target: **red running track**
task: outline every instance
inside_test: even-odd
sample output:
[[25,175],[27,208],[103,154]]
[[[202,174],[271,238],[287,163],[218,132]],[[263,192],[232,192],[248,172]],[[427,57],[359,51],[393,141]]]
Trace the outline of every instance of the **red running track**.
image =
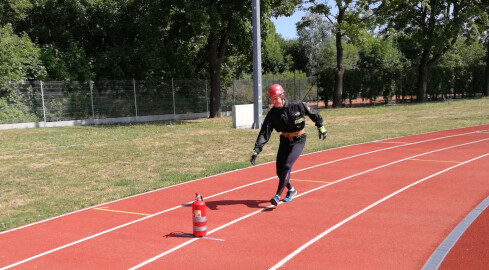
[[[430,256],[464,217],[489,195],[489,124],[378,141],[328,150],[301,156],[293,168],[291,178],[299,193],[293,201],[273,208],[268,201],[276,189],[275,163],[268,163],[177,185],[93,207],[0,233],[0,269],[263,269],[405,269],[422,268]],[[207,202],[208,228],[207,238],[189,238],[184,235],[192,233],[190,203],[195,192],[203,194]]]

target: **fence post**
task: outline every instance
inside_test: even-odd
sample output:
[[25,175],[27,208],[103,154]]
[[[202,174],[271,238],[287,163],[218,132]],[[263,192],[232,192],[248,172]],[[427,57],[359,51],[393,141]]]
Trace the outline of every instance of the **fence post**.
[[319,110],[319,84],[318,86],[319,82],[318,84],[319,77],[319,73],[317,78],[316,76],[315,83],[314,83],[316,86],[316,96],[317,106]]
[[43,88],[43,84],[42,80],[40,81],[41,95],[42,100],[43,114],[44,125],[46,128],[47,124],[46,117],[46,112],[44,96]]
[[[287,78],[284,78],[284,83],[283,88],[286,89],[287,89]],[[294,97],[290,99],[295,99],[295,90],[294,92]]]
[[[294,69],[293,80],[293,84],[294,94],[294,96],[297,90],[296,83],[296,73]],[[299,93],[299,101],[300,99],[300,91]]]
[[91,79],[89,82],[90,95],[91,101],[92,117],[92,119],[95,119],[94,109],[93,96],[93,83]]
[[[298,94],[299,100],[303,99],[301,97],[301,81],[299,78],[298,83]],[[305,98],[305,97],[306,96],[302,97]],[[294,83],[295,85],[295,82]]]
[[235,80],[233,77],[233,105],[236,105],[235,100]]
[[134,77],[133,80],[133,87],[134,97],[135,111],[136,121],[138,118],[138,111],[137,104],[136,89],[136,85]]
[[205,80],[205,89],[206,103],[206,107],[207,113],[209,116],[209,104],[208,95],[207,80]]
[[174,81],[172,77],[172,87],[173,103],[174,118],[176,121],[176,113],[175,96]]

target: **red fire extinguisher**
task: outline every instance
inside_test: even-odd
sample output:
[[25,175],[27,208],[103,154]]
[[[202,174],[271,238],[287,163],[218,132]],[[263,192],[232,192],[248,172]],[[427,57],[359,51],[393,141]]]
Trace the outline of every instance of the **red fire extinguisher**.
[[196,193],[196,199],[193,203],[192,205],[193,225],[193,235],[196,237],[203,237],[206,235],[207,229],[206,206],[206,205],[203,199],[202,195]]

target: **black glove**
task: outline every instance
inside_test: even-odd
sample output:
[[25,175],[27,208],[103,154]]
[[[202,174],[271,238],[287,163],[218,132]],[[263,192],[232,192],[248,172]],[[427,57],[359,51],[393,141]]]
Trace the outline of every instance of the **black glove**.
[[250,159],[251,164],[254,165],[255,165],[256,160],[258,153],[255,151],[253,151],[253,153]]
[[319,138],[320,139],[324,140],[324,138],[325,140],[327,136],[327,132],[324,126],[322,126],[318,128]]

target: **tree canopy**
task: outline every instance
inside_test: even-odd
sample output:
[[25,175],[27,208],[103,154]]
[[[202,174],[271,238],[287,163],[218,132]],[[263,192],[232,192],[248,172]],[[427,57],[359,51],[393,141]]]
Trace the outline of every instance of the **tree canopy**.
[[417,101],[422,102],[426,101],[426,90],[428,82],[429,70],[436,65],[439,60],[456,42],[459,37],[464,35],[468,35],[470,28],[465,26],[474,24],[475,20],[483,13],[477,5],[481,0],[421,0],[413,1],[393,0],[391,1],[384,1],[378,9],[383,16],[386,22],[383,32],[387,33],[391,32],[392,35],[400,35],[400,38],[408,50],[406,53],[407,57],[418,63]]
[[7,94],[5,86],[11,82],[17,82],[41,77],[45,75],[45,71],[40,60],[40,51],[25,33],[24,35],[18,36],[14,33],[10,24],[0,27],[0,75],[0,90]]
[[[0,2],[0,83],[33,79],[54,80],[86,80],[119,79],[155,80],[172,79],[205,79],[211,83],[211,117],[220,116],[220,95],[222,84],[252,72],[252,1],[170,0],[5,0]],[[263,71],[273,73],[300,71],[312,76],[334,72],[334,78],[328,77],[329,83],[334,82],[334,91],[329,88],[328,98],[332,99],[335,107],[341,106],[344,98],[354,92],[343,90],[344,81],[351,90],[354,75],[344,78],[345,70],[382,70],[383,74],[390,72],[395,75],[399,67],[417,68],[415,96],[422,102],[427,96],[431,72],[439,62],[442,68],[463,66],[467,68],[485,64],[486,96],[489,90],[489,21],[488,16],[489,4],[488,0],[417,0],[413,1],[395,0],[348,0],[336,1],[314,0],[261,0],[262,49]],[[308,12],[298,26],[299,39],[286,40],[276,33],[270,18],[293,13],[297,7]],[[474,46],[472,50],[464,50],[463,44]],[[440,78],[440,70],[436,70],[434,76]],[[483,60],[482,48],[487,56]],[[412,87],[405,83],[404,88]]]
[[[369,9],[379,1],[369,1],[361,0],[357,1],[351,0],[336,0],[334,6],[330,6],[327,0],[306,0],[304,8],[311,13],[315,14],[319,14],[325,17],[334,26],[330,29],[336,41],[336,59],[335,82],[335,90],[333,96],[333,107],[339,107],[342,105],[344,70],[343,58],[344,54],[343,41],[345,37],[351,40],[358,40],[366,30],[373,27],[373,22],[372,18],[373,12]],[[311,24],[311,20],[306,19],[302,22],[301,27],[307,26]],[[333,12],[334,9],[338,11]]]

